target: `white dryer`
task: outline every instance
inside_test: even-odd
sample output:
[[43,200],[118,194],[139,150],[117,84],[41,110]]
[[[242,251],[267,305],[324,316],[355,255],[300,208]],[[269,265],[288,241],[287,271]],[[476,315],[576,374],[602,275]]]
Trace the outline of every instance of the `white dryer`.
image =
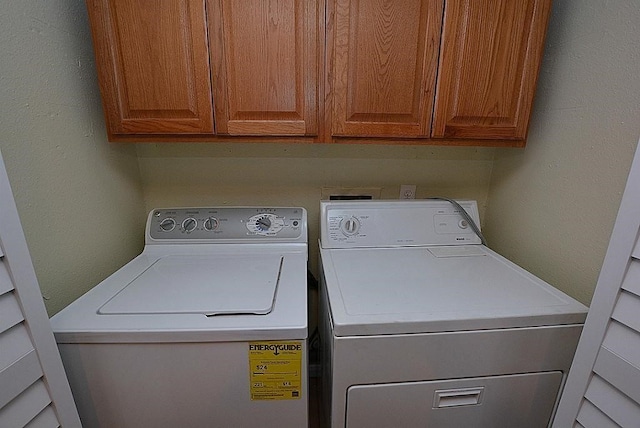
[[[458,208],[446,201],[398,201],[322,202],[320,247],[321,287],[321,330],[323,346],[325,416],[334,428],[412,427],[539,428],[548,425],[571,362],[587,311],[586,307],[484,246]],[[472,201],[462,201],[462,206],[479,225],[477,205]]]
[[160,209],[152,210],[147,221],[144,250],[141,254],[51,319],[53,329],[84,427],[293,427],[306,427],[308,423],[307,346],[307,215],[304,208],[223,207],[219,208]]

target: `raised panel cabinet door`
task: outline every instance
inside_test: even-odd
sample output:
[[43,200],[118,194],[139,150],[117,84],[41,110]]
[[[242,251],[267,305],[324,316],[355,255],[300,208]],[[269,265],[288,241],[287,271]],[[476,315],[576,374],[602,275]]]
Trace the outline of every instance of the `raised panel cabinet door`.
[[432,112],[442,16],[442,0],[331,0],[329,37],[330,85],[333,99],[332,120],[332,132],[333,136],[388,137],[425,137],[429,135]]
[[213,113],[210,84],[210,75],[205,8],[205,0],[86,0],[92,29],[98,73],[109,134],[213,134]]
[[318,72],[321,41],[319,19],[324,10],[322,1],[293,0],[208,0],[208,8],[212,77],[217,132],[221,134],[238,135],[316,135],[318,128]]
[[436,138],[499,139],[525,140],[526,136],[543,49],[546,30],[552,0],[447,0],[445,6],[438,81],[437,86],[432,137]]

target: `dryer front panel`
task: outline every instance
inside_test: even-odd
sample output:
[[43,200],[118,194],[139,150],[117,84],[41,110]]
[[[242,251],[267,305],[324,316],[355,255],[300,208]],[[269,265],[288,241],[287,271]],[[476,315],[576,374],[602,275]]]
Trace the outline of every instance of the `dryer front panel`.
[[481,426],[531,428],[546,427],[549,421],[563,377],[562,371],[552,372],[439,381],[394,383],[378,385],[360,385],[349,388],[347,395],[347,428],[371,426],[397,426],[407,428],[439,427],[446,428]]

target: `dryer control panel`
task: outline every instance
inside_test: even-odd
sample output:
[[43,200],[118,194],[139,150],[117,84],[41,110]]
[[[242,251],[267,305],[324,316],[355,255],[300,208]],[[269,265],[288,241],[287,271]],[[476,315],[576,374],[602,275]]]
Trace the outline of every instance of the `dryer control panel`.
[[[482,242],[458,208],[447,201],[437,200],[400,200],[396,201],[337,201],[321,202],[321,221],[320,240],[323,248],[344,248],[367,247],[451,245],[478,244]],[[476,224],[480,226],[476,201],[457,201]]]
[[149,215],[147,223],[147,241],[173,241],[180,240],[192,241],[212,240],[216,242],[223,240],[239,240],[243,242],[250,240],[265,241],[263,240],[292,241],[296,242],[303,238],[306,243],[306,226],[307,218],[305,209],[300,207],[201,207],[199,208],[176,208],[154,209]]

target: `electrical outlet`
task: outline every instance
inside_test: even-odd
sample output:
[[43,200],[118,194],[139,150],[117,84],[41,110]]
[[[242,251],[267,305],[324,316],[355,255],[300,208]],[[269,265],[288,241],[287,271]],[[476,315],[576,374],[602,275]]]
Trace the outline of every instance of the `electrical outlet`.
[[400,188],[400,194],[399,199],[415,199],[416,195],[416,185],[401,185]]

